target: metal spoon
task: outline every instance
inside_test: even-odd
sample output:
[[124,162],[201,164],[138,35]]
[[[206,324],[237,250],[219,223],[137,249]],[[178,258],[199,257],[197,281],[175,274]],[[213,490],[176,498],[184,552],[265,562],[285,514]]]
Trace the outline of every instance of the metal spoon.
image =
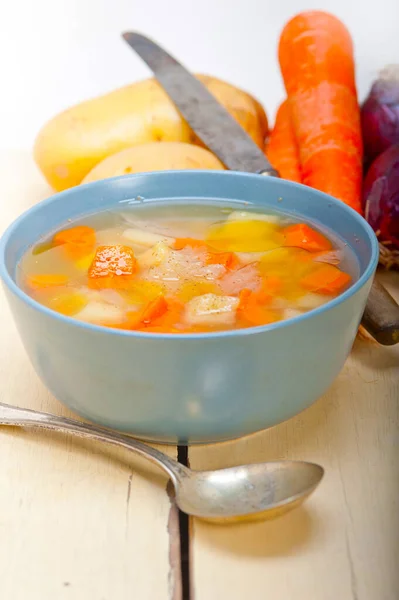
[[126,448],[152,461],[162,468],[170,477],[174,486],[176,503],[183,512],[203,519],[223,521],[240,518],[271,518],[284,513],[302,503],[319,484],[324,474],[323,468],[315,464],[297,461],[283,461],[244,465],[214,471],[194,471],[173,460],[163,453],[141,442],[119,433],[89,424],[41,412],[23,409],[0,403],[0,425],[17,426],[31,426],[73,433],[79,436],[103,441]]

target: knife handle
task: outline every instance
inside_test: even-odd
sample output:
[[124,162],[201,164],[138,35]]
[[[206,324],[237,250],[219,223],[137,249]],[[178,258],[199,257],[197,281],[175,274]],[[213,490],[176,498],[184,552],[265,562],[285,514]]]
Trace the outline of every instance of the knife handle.
[[390,294],[378,281],[374,280],[371,288],[362,320],[362,324],[377,342],[383,345],[394,345],[399,343],[399,306],[395,300]]

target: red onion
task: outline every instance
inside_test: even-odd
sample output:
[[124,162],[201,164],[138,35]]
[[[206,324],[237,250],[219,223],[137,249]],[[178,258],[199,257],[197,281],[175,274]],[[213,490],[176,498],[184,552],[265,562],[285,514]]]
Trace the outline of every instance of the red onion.
[[[399,264],[399,143],[387,149],[375,159],[368,171],[364,182],[363,197],[364,212],[366,219],[374,229],[380,242],[385,250],[389,251],[391,264]],[[389,256],[386,261],[389,263]]]
[[365,159],[368,164],[377,156],[393,144],[399,143],[399,65],[392,65],[387,67],[379,74],[379,78],[373,84],[369,94],[361,109],[362,131],[364,146]]

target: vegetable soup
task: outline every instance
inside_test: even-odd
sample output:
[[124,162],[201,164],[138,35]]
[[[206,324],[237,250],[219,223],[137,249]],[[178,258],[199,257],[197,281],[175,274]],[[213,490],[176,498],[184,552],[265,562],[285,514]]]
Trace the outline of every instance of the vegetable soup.
[[343,292],[357,276],[356,262],[350,251],[339,241],[308,223],[298,222],[283,213],[263,213],[249,208],[245,211],[219,204],[143,202],[120,205],[113,210],[104,211],[68,224],[30,249],[19,264],[18,282],[22,289],[38,302],[55,311],[78,320],[102,326],[135,331],[161,333],[188,333],[211,332],[260,326],[295,317],[324,304]]

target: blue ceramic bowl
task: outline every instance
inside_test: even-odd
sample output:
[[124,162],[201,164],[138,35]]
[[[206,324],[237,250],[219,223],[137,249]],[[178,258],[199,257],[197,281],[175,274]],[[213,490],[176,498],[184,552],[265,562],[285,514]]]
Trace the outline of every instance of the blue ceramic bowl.
[[[264,176],[231,172],[205,171],[181,171],[152,173],[120,177],[77,187],[55,195],[26,212],[11,225],[2,238],[0,248],[0,270],[9,303],[26,350],[36,371],[52,394],[75,412],[92,421],[154,441],[178,443],[216,442],[245,435],[274,425],[299,413],[323,394],[340,371],[353,343],[364,308],[377,263],[378,249],[375,235],[364,219],[340,202],[322,193],[304,186]],[[359,265],[360,277],[345,293],[323,306],[292,320],[257,328],[219,333],[186,335],[125,332],[82,323],[54,312],[37,303],[17,287],[15,280],[16,267],[24,252],[43,235],[82,215],[104,209],[138,196],[148,201],[213,201],[235,203],[240,208],[251,206],[281,210],[331,229],[353,250]]]

